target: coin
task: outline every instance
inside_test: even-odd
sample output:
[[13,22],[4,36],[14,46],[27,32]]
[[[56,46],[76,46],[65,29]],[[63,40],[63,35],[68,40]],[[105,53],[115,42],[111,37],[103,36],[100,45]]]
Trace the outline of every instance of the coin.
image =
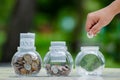
[[46,69],[50,69],[51,68],[50,64],[46,64]]
[[67,68],[69,68],[69,66],[67,65],[64,66]]
[[64,64],[65,65],[54,65],[46,64],[47,75],[48,74],[49,75],[62,76],[67,76],[70,72],[70,67],[69,66]]
[[33,63],[32,62],[32,58],[30,54],[26,54],[23,56],[25,61],[29,64]]
[[61,71],[62,71],[62,66],[58,66],[58,70]]
[[21,68],[23,69],[20,69],[20,73],[22,74],[26,74],[27,72],[25,68]]
[[37,66],[38,65],[40,64],[40,60],[38,59],[36,59]]
[[58,73],[58,68],[56,66],[52,66],[51,69],[54,74]]
[[36,55],[32,55],[32,60],[37,60],[38,59]]
[[13,64],[14,69],[17,74],[22,75],[29,75],[38,73],[41,68],[41,63],[39,57],[40,56],[35,56],[38,58],[35,59],[34,57],[34,59],[30,56],[34,56],[37,54],[31,55],[33,54],[24,54],[23,56],[17,57],[16,58],[14,63]]
[[18,65],[22,65],[24,63],[21,61],[16,63],[20,64]]
[[63,65],[62,70],[65,71],[70,70],[64,66]]
[[34,71],[38,70],[38,66],[36,62],[32,62],[32,70]]
[[20,63],[23,59],[23,57],[18,57],[17,61],[20,61]]
[[89,38],[93,38],[94,37],[93,33],[89,32],[87,34],[88,39]]
[[31,70],[31,65],[26,63],[25,65],[24,63],[24,68],[27,70]]

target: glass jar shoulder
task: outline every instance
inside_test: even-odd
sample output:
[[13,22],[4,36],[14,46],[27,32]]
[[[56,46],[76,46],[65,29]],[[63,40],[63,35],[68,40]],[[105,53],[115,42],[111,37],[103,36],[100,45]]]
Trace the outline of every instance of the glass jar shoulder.
[[93,57],[93,56],[98,58],[99,60],[103,60],[101,61],[105,63],[105,60],[103,54],[99,51],[84,51],[82,52],[83,51],[79,52],[77,56],[76,57],[75,61],[76,65],[79,61],[81,61],[82,58],[86,56],[88,56],[91,57],[89,56]]
[[82,57],[88,54],[92,54],[98,56],[104,57],[102,53],[99,51],[80,51],[77,56],[78,57]]

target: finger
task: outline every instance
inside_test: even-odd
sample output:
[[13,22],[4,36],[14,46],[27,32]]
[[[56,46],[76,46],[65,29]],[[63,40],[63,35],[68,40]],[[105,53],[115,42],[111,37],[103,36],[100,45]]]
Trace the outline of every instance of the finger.
[[92,19],[92,18],[88,15],[86,22],[86,31],[89,32],[92,26],[92,22],[93,24]]
[[99,30],[100,32],[101,25],[99,21],[98,23],[94,25],[90,31],[95,35]]
[[101,30],[96,30],[94,33],[95,35],[99,33],[100,31]]
[[90,31],[93,26],[94,28],[94,24],[95,25],[98,23],[99,19],[94,17],[95,16],[89,15],[88,15],[86,23],[86,31],[89,32]]
[[86,24],[86,31],[89,32],[92,26],[90,21],[88,20]]

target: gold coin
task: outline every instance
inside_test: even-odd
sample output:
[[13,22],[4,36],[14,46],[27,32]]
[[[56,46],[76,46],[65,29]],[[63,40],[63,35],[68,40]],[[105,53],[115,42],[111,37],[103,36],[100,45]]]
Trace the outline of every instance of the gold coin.
[[32,62],[32,58],[30,54],[26,54],[23,56],[25,61],[27,62],[25,63],[31,64]]
[[39,65],[40,64],[40,60],[38,59],[37,58],[36,63]]
[[32,62],[32,70],[34,71],[38,70],[38,64],[36,62]]
[[23,74],[27,74],[27,70],[25,68],[21,68],[23,69],[20,69],[20,73]]
[[17,61],[21,61],[19,62],[23,61],[23,57],[18,57]]

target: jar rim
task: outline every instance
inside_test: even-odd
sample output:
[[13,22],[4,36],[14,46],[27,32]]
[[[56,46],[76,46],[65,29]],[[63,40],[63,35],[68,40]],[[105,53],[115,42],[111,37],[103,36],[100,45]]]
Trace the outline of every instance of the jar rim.
[[65,46],[52,46],[48,48],[50,49],[49,50],[59,49],[62,50],[60,49],[67,50],[67,47]]
[[51,46],[66,46],[66,42],[64,41],[51,41]]
[[84,50],[99,50],[99,46],[83,46],[79,49]]

